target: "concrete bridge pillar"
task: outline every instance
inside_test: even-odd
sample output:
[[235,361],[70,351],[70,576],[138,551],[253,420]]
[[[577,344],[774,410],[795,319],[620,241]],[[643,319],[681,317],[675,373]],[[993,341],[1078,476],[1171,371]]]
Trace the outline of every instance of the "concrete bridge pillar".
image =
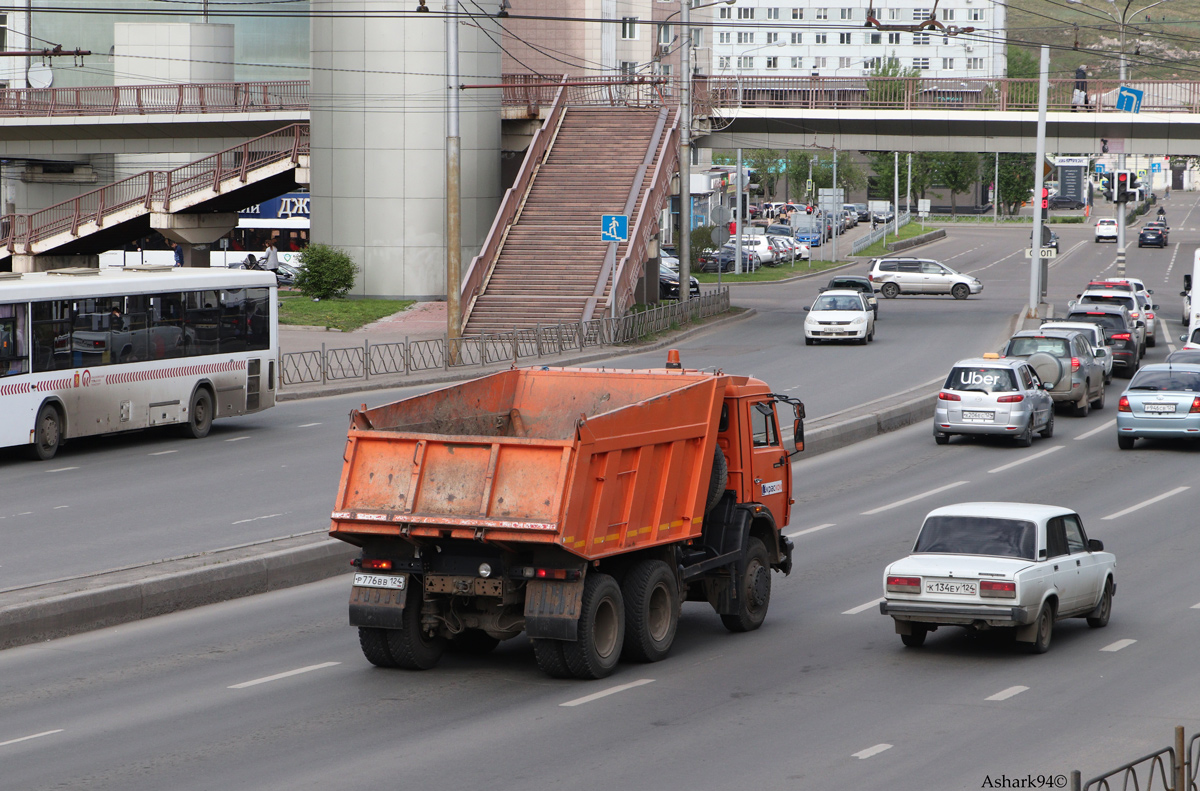
[[46,255],[12,254],[12,271],[24,273],[41,272],[55,269],[72,268],[99,268],[99,256],[95,254],[67,255]]
[[[151,212],[151,227],[168,239],[181,244],[183,248],[183,267],[211,267],[211,258],[208,246],[227,234],[237,226],[238,218],[236,213],[179,214],[162,212]],[[196,249],[196,245],[202,245],[203,249]]]

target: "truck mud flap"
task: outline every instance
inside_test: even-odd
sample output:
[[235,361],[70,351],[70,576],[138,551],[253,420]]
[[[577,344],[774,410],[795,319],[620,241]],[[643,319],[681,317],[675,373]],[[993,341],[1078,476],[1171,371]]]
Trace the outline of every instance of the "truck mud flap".
[[580,616],[584,581],[531,580],[526,584],[525,617],[525,628],[529,638],[536,638],[575,641],[577,637],[577,622]]
[[401,590],[354,586],[351,592],[349,607],[349,621],[351,626],[360,627],[391,628],[401,628],[407,590]]

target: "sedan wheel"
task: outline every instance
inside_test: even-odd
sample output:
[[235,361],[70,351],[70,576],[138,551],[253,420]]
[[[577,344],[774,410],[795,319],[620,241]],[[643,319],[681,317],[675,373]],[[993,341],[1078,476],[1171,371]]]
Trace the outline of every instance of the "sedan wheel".
[[1039,433],[1042,438],[1049,439],[1053,436],[1055,416],[1054,413],[1053,408],[1051,408],[1044,428]]
[[970,294],[970,288],[966,284],[960,283],[953,286],[951,290],[952,296],[957,300],[964,300],[968,298]]
[[938,445],[947,445],[950,439],[949,435],[939,433],[934,435],[935,443]]
[[1043,654],[1047,652],[1051,643],[1055,613],[1052,603],[1046,603],[1038,615],[1035,641],[1029,647],[1030,653]]
[[1029,447],[1032,445],[1033,435],[1033,422],[1032,417],[1023,432],[1015,438],[1016,443],[1018,447]]
[[1119,449],[1124,450],[1128,450],[1134,448],[1135,438],[1131,436],[1123,435],[1118,434],[1117,440]]
[[911,629],[911,634],[901,635],[902,642],[907,647],[919,647],[924,644],[927,634],[927,630],[922,627],[913,626]]
[[1095,612],[1095,616],[1090,616],[1086,618],[1087,625],[1092,628],[1102,628],[1107,626],[1111,615],[1112,599],[1112,584],[1110,580],[1106,580],[1104,590],[1099,604]]

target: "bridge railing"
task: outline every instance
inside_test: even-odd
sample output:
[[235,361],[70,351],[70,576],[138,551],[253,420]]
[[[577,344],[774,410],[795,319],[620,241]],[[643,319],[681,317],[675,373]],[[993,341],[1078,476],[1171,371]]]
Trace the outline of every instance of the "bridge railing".
[[670,77],[646,75],[625,75],[582,77],[560,75],[504,74],[502,78],[502,105],[535,108],[552,105],[561,86],[565,91],[565,103],[571,105],[612,106],[659,106],[668,102],[673,94]]
[[33,117],[98,116],[243,112],[309,109],[309,82],[305,80],[164,85],[98,86],[37,89],[0,89],[0,117]]
[[161,202],[164,210],[169,210],[171,201],[208,189],[218,188],[222,181],[235,177],[245,181],[249,170],[289,158],[294,162],[309,151],[309,124],[303,123],[285,127],[205,158],[168,171],[147,171],[30,214],[0,216],[0,245],[10,254],[16,252],[30,253],[34,244],[64,233],[76,236],[81,225],[93,223],[99,227],[116,214],[138,207],[149,212],[154,202]]

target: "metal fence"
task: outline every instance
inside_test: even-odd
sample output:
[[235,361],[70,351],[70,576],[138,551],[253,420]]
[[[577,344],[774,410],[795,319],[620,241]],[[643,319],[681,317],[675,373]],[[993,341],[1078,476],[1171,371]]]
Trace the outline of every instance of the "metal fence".
[[619,318],[600,318],[578,322],[540,325],[498,333],[451,339],[443,338],[372,344],[369,340],[358,346],[327,349],[281,354],[281,385],[319,384],[384,375],[406,375],[422,371],[477,367],[544,357],[595,347],[629,344],[700,319],[728,311],[731,304],[728,287],[707,292],[685,303],[675,302]]
[[1106,773],[1083,782],[1079,771],[1072,771],[1070,779],[1069,791],[1197,791],[1198,772],[1197,761],[1200,756],[1200,732],[1185,740],[1185,732],[1183,726],[1176,726],[1174,736],[1174,744],[1138,758]]
[[[890,223],[875,230],[855,241],[852,245],[851,255],[857,255],[863,250],[881,240],[891,231],[893,227],[892,223]],[[909,223],[911,219],[911,215],[907,212],[899,215],[899,227],[903,227]]]

